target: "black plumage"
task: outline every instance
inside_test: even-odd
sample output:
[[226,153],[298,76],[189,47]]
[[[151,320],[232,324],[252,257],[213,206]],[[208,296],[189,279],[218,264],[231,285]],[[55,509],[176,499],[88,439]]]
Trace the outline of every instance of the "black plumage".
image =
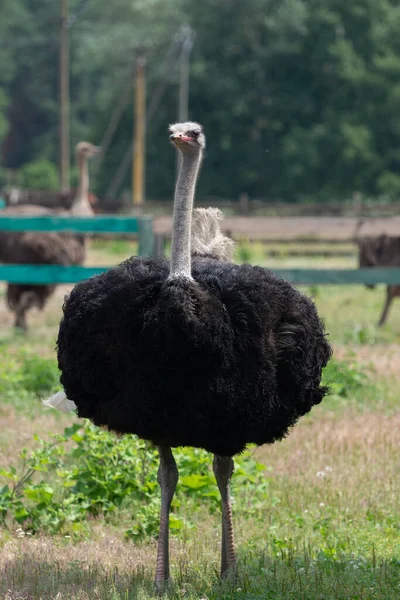
[[195,259],[192,264],[194,281],[176,279],[168,280],[169,266],[165,260],[132,258],[107,272],[77,285],[66,301],[58,339],[58,356],[62,384],[69,399],[76,403],[79,415],[118,432],[134,433],[159,445],[173,446],[197,446],[223,456],[230,456],[242,451],[248,443],[270,443],[284,436],[290,426],[323,398],[326,388],[320,386],[321,373],[329,358],[331,351],[312,301],[264,268],[223,263],[211,258]]

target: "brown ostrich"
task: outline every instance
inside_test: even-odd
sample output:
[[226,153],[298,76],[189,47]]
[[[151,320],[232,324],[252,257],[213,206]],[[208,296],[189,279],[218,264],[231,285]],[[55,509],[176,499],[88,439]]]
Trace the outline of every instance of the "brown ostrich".
[[[86,236],[62,232],[0,232],[0,262],[11,264],[42,264],[65,265],[80,265],[84,262],[86,254]],[[52,210],[48,208],[35,205],[22,204],[6,208],[1,214],[18,216],[29,215],[64,215],[89,216],[93,214],[93,210],[89,201],[89,183],[88,160],[98,154],[100,149],[87,142],[80,142],[76,148],[77,163],[79,168],[79,186],[70,210]],[[9,283],[7,287],[6,301],[9,309],[15,313],[15,319],[14,326],[23,331],[27,330],[26,312],[33,307],[43,310],[49,298],[55,290],[56,285],[13,284]]]
[[[357,241],[359,249],[359,267],[400,267],[400,237],[383,234],[378,236],[368,236],[360,237]],[[378,327],[383,326],[386,322],[391,304],[394,298],[400,296],[400,285],[388,285],[386,292],[386,300],[378,323]],[[372,285],[366,286],[370,288],[376,287]]]

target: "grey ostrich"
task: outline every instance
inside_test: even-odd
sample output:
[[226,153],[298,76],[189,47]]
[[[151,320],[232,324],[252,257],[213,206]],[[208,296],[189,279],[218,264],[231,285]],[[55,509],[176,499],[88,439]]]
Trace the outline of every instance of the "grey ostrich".
[[58,337],[58,361],[63,389],[45,403],[63,410],[77,410],[78,415],[118,433],[133,433],[153,442],[159,448],[160,460],[158,479],[161,489],[161,507],[156,569],[156,584],[160,590],[169,578],[169,513],[178,478],[178,471],[171,449],[178,446],[195,446],[214,453],[213,468],[222,500],[222,531],[221,576],[237,571],[230,494],[230,482],[234,467],[232,457],[251,443],[259,445],[282,439],[298,419],[323,399],[327,389],[321,385],[321,373],[332,353],[313,302],[288,283],[264,268],[233,264],[230,259],[232,244],[221,239],[216,212],[195,212],[194,225],[198,241],[191,242],[192,212],[196,182],[205,144],[204,132],[199,124],[190,122],[170,126],[171,140],[181,154],[182,160],[175,193],[171,260],[133,257],[100,275],[79,283],[65,301]]
[[[84,262],[86,254],[86,245],[85,236],[61,232],[0,232],[0,262],[11,264],[43,264],[66,265],[79,265]],[[64,215],[89,216],[93,214],[89,199],[89,183],[88,160],[99,153],[99,148],[87,142],[80,142],[76,148],[77,163],[79,168],[79,186],[71,207],[70,211],[54,210],[35,205],[18,205],[5,209],[1,214],[18,216],[29,215]],[[9,309],[15,313],[15,327],[23,332],[27,330],[26,312],[34,306],[42,310],[55,289],[56,285],[14,284],[8,283],[6,299]]]

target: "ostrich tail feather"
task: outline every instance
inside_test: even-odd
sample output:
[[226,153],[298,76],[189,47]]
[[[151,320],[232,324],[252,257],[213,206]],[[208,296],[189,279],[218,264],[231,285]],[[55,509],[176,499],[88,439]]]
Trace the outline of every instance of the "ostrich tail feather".
[[223,218],[223,214],[218,208],[211,207],[207,208],[196,208],[193,212],[191,239],[191,245],[192,253],[201,256],[211,256],[219,260],[228,262],[232,260],[235,247],[235,242],[231,239],[223,234],[221,230],[220,222]]
[[75,403],[67,398],[64,391],[60,391],[43,401],[43,405],[49,407],[54,408],[63,412],[70,412],[76,410],[77,407]]

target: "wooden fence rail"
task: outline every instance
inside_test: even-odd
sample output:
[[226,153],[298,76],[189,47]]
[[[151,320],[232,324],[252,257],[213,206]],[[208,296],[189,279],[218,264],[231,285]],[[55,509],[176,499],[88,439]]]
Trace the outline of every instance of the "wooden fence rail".
[[377,268],[341,269],[305,269],[301,268],[281,269],[273,269],[274,272],[290,282],[297,284],[311,285],[318,284],[341,284],[345,285],[368,284],[373,285],[377,284],[396,285],[400,285],[400,268],[386,268],[381,267]]
[[[69,231],[79,233],[102,233],[137,234],[139,241],[139,256],[151,256],[154,251],[154,239],[152,218],[147,216],[135,217],[111,216],[80,217],[62,216],[0,216],[0,231],[16,232],[21,231]],[[400,268],[327,269],[292,269],[273,269],[276,274],[293,283],[301,285],[330,284],[383,284],[400,285]],[[93,267],[50,265],[8,264],[0,266],[0,280],[16,283],[39,284],[74,283],[105,271],[110,267]]]
[[[346,270],[340,269],[273,269],[274,273],[297,285],[343,284],[347,285],[356,284],[385,284],[400,285],[400,268],[363,268]],[[68,283],[74,283],[105,271],[111,267],[92,267],[45,265],[0,265],[0,280],[16,283],[35,284]]]
[[[139,256],[149,256],[153,254],[154,239],[152,218],[147,216],[135,217],[107,216],[84,217],[62,216],[8,216],[0,216],[0,231],[14,232],[27,231],[45,232],[56,231],[67,231],[77,233],[98,233],[133,234],[137,236],[139,244],[138,252]],[[105,271],[106,267],[93,267],[50,265],[9,264],[0,266],[0,280],[7,281],[11,283],[39,284],[60,283],[73,283]]]
[[133,234],[137,235],[139,243],[139,255],[143,256],[152,254],[154,241],[153,234],[153,222],[151,217],[147,216],[135,217],[113,216],[78,217],[68,216],[0,216],[0,231],[16,232],[23,231],[35,231],[39,232],[60,231],[67,231],[77,233],[97,233]]
[[40,231],[44,232],[49,231],[71,231],[81,233],[140,233],[142,228],[152,224],[152,218],[147,216],[138,217],[118,216],[90,216],[86,217],[74,216],[14,216],[8,215],[2,217],[0,212],[0,231]]

